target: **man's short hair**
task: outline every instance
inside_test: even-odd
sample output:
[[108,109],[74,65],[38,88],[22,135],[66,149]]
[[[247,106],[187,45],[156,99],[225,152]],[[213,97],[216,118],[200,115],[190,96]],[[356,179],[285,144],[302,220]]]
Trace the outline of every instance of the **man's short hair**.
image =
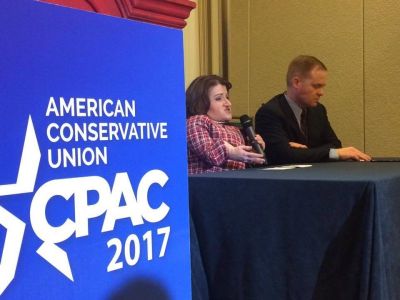
[[289,65],[286,78],[287,83],[287,87],[291,85],[291,81],[295,76],[299,76],[303,78],[304,78],[308,77],[309,73],[316,67],[321,68],[319,69],[327,71],[327,68],[320,60],[313,56],[305,55],[300,55],[293,59]]

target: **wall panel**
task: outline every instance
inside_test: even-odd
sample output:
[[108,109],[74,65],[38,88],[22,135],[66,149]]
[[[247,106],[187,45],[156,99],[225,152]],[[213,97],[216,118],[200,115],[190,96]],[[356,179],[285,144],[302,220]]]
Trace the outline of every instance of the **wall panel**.
[[249,20],[249,5],[248,1],[230,1],[228,6],[229,10],[228,15],[228,56],[227,60],[228,66],[228,79],[233,83],[233,88],[230,94],[233,107],[233,113],[235,117],[249,112],[249,64]]
[[365,107],[366,151],[378,156],[400,156],[400,85],[400,76],[399,72],[400,60],[400,2],[396,0],[384,0],[386,1],[367,0],[365,3]]

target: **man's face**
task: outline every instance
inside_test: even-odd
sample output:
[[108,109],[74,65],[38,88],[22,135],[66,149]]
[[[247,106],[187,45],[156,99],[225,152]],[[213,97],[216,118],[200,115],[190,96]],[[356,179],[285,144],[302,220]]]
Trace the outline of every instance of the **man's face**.
[[292,84],[295,89],[297,102],[302,106],[307,107],[315,107],[318,103],[320,99],[324,94],[324,87],[326,86],[327,76],[327,71],[324,70],[318,67],[316,67],[310,71],[309,76],[304,78],[296,76],[293,79]]

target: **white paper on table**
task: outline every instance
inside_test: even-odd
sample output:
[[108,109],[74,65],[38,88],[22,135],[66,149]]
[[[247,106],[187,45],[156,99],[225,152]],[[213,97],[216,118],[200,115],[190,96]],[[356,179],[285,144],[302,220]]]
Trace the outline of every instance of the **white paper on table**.
[[302,164],[298,164],[300,165],[289,165],[273,167],[269,167],[260,169],[261,170],[270,171],[278,170],[276,171],[283,170],[288,170],[298,168],[305,168],[312,167],[312,165]]

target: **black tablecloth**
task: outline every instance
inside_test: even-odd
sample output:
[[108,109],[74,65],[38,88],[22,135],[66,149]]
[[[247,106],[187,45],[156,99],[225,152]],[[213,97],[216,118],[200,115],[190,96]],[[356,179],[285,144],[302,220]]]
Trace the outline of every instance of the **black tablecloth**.
[[193,293],[194,299],[290,299],[400,299],[400,163],[325,163],[315,164],[309,168],[280,171],[268,171],[253,169],[192,176],[188,179],[190,193]]

